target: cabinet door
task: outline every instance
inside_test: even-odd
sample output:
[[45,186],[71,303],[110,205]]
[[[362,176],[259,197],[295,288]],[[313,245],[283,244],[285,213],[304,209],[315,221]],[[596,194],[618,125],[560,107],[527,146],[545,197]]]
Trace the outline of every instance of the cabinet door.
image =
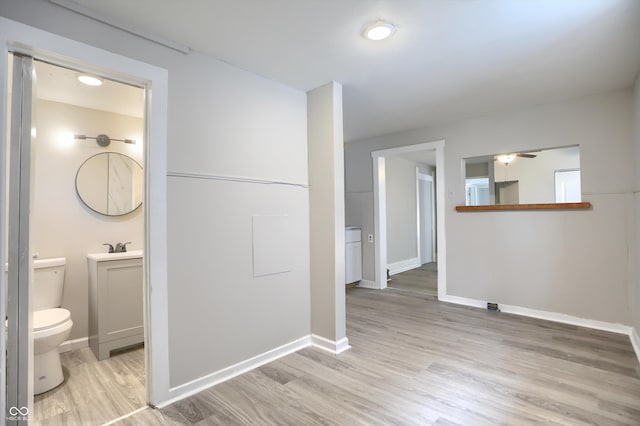
[[143,300],[142,277],[142,267],[140,259],[105,262],[100,262],[98,274],[99,296],[99,339],[100,343],[143,333]]
[[345,283],[347,284],[362,280],[362,265],[361,246],[361,242],[355,242],[346,244],[345,249]]

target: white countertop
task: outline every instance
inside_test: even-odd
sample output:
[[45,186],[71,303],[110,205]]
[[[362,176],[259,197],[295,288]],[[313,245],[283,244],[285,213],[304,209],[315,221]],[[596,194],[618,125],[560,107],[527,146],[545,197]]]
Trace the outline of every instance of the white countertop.
[[110,261],[117,260],[128,259],[143,258],[143,250],[132,250],[127,252],[119,253],[95,253],[87,255],[88,258],[97,261]]

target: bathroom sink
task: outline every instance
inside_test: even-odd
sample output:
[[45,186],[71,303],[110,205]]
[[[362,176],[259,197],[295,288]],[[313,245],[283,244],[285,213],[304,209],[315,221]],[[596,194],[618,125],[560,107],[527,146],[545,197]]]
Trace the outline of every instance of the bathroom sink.
[[126,259],[130,259],[139,258],[143,257],[143,250],[132,250],[127,252],[115,253],[96,253],[87,255],[88,258],[97,261],[109,261]]

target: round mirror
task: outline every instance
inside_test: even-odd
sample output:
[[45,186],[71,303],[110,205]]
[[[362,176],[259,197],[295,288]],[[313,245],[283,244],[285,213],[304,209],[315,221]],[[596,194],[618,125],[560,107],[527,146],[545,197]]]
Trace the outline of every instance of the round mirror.
[[86,160],[79,169],[76,176],[76,191],[83,203],[92,210],[103,215],[116,216],[127,214],[137,209],[142,203],[142,189],[143,173],[141,165],[132,158],[123,154],[112,152],[108,152],[95,155]]

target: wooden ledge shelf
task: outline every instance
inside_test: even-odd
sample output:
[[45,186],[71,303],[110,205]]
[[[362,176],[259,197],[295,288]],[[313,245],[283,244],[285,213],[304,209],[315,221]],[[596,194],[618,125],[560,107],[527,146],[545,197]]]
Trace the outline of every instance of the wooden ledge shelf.
[[455,206],[456,211],[461,212],[495,211],[522,210],[547,210],[566,209],[589,209],[592,207],[590,202],[581,202],[577,203],[554,203],[532,204],[521,204],[499,205],[462,206]]

